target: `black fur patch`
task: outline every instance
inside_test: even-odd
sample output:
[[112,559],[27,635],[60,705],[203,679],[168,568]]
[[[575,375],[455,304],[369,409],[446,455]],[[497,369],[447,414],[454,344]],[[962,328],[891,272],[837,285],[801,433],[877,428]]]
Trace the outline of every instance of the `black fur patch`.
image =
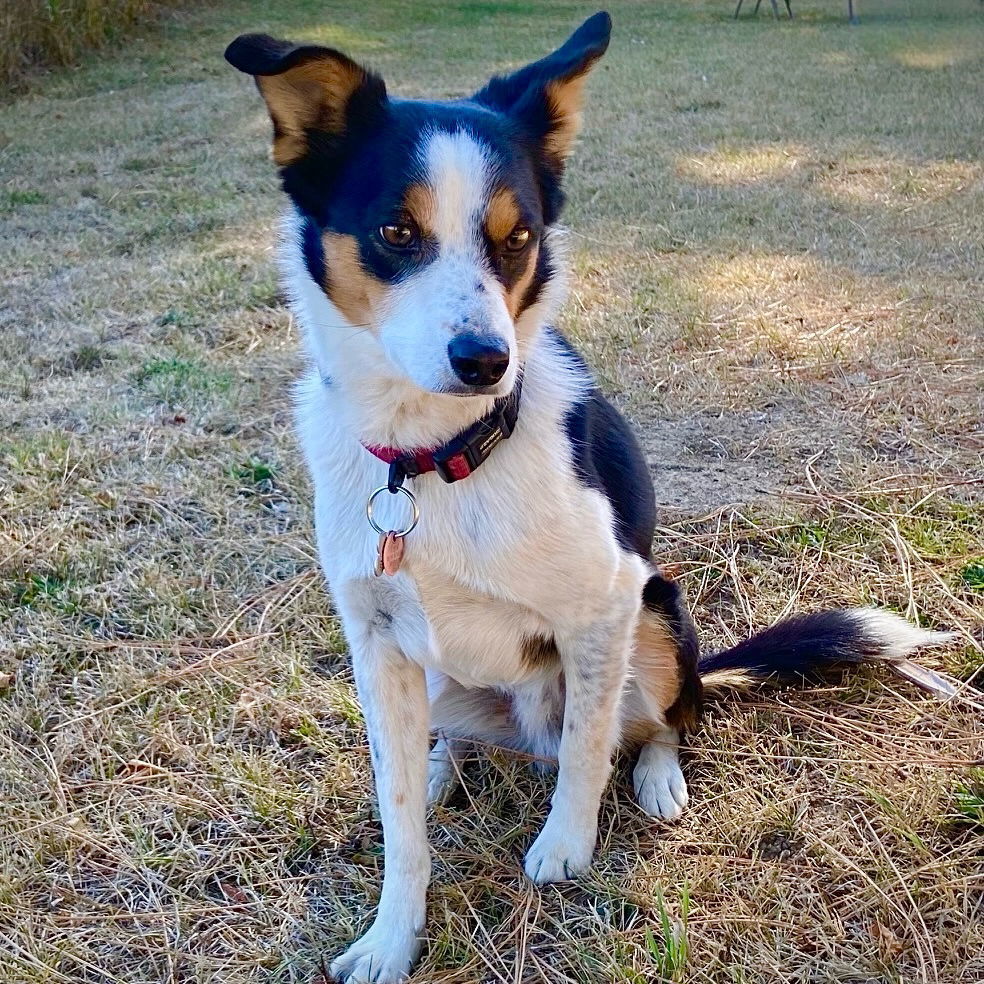
[[[585,400],[572,406],[565,421],[568,438],[572,446],[575,470],[580,481],[604,494],[610,502],[616,521],[616,537],[621,545],[649,560],[656,519],[656,505],[650,472],[641,448],[627,422],[598,390],[594,389]],[[590,374],[580,355],[556,329],[549,329],[562,344],[570,361],[585,374]]]
[[302,220],[301,231],[301,245],[305,266],[312,279],[319,285],[323,285],[326,280],[325,258],[321,230],[315,220],[309,216],[305,216]]
[[830,611],[789,617],[726,651],[708,655],[700,660],[699,669],[702,676],[717,670],[742,670],[761,678],[778,677],[794,678],[814,675],[836,663],[858,663],[880,656],[885,648],[877,639],[866,635],[862,624],[845,611]]

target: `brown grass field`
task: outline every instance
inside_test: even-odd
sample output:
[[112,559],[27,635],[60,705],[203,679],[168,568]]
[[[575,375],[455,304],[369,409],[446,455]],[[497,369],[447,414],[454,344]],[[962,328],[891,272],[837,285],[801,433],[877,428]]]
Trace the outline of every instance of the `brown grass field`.
[[[984,7],[975,0],[868,0],[851,28],[840,0],[795,0],[796,20],[731,19],[733,0],[613,2],[614,45],[591,83],[585,133],[568,178],[574,278],[562,322],[644,436],[664,511],[656,551],[685,580],[707,648],[734,640],[790,611],[876,603],[962,638],[929,661],[967,684],[946,702],[880,671],[712,706],[687,755],[692,807],[678,825],[653,824],[633,805],[623,764],[604,804],[596,868],[579,882],[539,892],[521,877],[520,858],[544,816],[551,784],[502,754],[476,755],[461,793],[431,821],[435,866],[426,949],[416,982],[966,983],[984,980],[984,498]],[[245,29],[325,41],[373,63],[402,95],[445,97],[473,90],[488,74],[542,54],[594,8],[568,2],[230,2],[176,14],[120,49],[42,77],[0,111],[0,973],[3,984],[313,982],[320,964],[368,924],[383,865],[363,728],[340,635],[316,567],[307,477],[291,431],[290,381],[300,362],[296,327],[279,298],[272,250],[278,197],[265,114],[251,84],[221,61],[224,43]]]

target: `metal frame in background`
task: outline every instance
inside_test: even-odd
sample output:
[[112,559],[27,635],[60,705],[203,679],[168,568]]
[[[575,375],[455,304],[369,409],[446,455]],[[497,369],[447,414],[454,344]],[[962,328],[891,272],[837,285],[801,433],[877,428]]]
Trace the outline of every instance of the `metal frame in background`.
[[[847,0],[849,22],[852,24],[859,24],[859,19],[855,11],[854,0]],[[770,0],[773,13],[775,18],[779,19],[779,12],[777,0]],[[789,20],[793,19],[793,13],[791,7],[791,0],[784,0]],[[745,0],[738,0],[734,15],[734,19],[738,19],[742,5]],[[753,15],[758,15],[762,0],[756,0]],[[984,4],[984,0],[980,1]]]

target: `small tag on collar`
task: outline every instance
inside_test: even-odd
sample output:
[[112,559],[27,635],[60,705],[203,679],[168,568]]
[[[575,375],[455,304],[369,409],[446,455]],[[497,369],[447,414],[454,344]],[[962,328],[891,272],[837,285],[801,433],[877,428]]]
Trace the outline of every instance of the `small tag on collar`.
[[[379,576],[383,573],[392,576],[398,572],[402,564],[405,547],[404,538],[414,530],[419,520],[420,513],[415,496],[401,483],[392,489],[384,485],[374,490],[367,501],[366,514],[369,524],[379,535],[376,560],[374,567],[374,575]],[[373,515],[373,508],[376,498],[385,491],[394,494],[400,493],[407,499],[411,508],[411,520],[403,530],[387,530],[376,522]]]
[[379,536],[376,565],[374,571],[375,575],[379,576],[384,573],[390,576],[395,575],[400,569],[403,560],[405,545],[403,536],[393,530]]

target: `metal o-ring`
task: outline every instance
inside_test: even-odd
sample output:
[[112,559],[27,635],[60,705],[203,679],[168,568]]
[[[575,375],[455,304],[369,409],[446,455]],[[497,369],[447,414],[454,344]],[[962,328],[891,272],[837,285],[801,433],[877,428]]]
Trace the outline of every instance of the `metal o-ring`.
[[[413,493],[402,485],[396,487],[396,491],[402,493],[409,501],[412,512],[410,524],[405,530],[392,531],[398,537],[404,537],[413,531],[418,523],[420,514],[419,507]],[[369,524],[377,533],[384,535],[390,531],[382,528],[376,523],[373,517],[373,508],[375,499],[383,492],[390,492],[389,486],[381,486],[373,491],[367,500],[366,513]]]

